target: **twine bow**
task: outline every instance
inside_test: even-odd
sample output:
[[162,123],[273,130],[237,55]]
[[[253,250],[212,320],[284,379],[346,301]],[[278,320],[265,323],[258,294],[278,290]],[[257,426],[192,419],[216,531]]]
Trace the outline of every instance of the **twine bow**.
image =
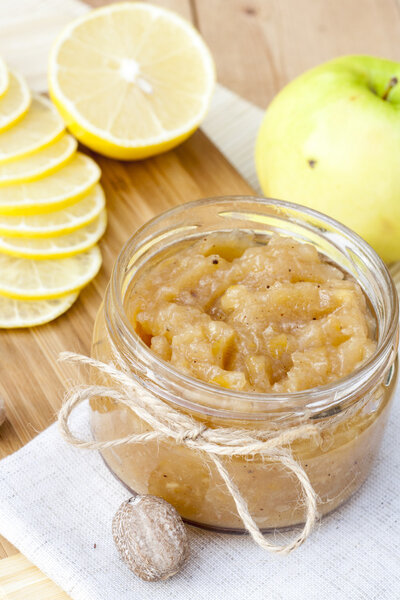
[[[268,551],[280,554],[288,554],[301,545],[309,536],[317,519],[317,496],[303,467],[293,457],[289,446],[294,440],[305,439],[319,435],[316,425],[304,425],[287,429],[281,432],[261,431],[219,427],[211,428],[197,422],[190,416],[172,407],[147,390],[130,374],[113,366],[79,354],[65,352],[60,355],[60,360],[90,366],[108,377],[115,383],[116,387],[93,385],[86,385],[69,391],[58,416],[58,422],[61,434],[68,443],[83,449],[102,450],[125,444],[145,443],[156,440],[172,440],[191,449],[206,453],[215,465],[235,503],[237,511],[246,529],[258,545]],[[280,463],[295,475],[301,486],[306,508],[306,517],[303,529],[294,540],[284,545],[273,544],[265,538],[250,513],[247,504],[223,463],[221,457],[248,456],[260,455],[272,461]],[[152,429],[143,433],[136,433],[120,438],[107,441],[82,440],[74,436],[69,427],[69,418],[74,409],[84,401],[100,397],[111,399],[133,411],[139,419],[146,423]]]

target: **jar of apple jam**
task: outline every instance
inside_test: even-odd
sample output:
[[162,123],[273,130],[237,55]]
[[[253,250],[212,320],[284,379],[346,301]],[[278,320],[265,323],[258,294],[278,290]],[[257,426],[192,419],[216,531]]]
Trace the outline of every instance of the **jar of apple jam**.
[[[296,461],[304,468],[317,495],[319,514],[324,515],[345,502],[364,482],[377,455],[391,403],[397,375],[398,301],[394,284],[383,262],[362,238],[329,217],[298,205],[267,199],[240,196],[208,199],[181,205],[153,219],[133,235],[118,257],[94,329],[92,357],[113,364],[116,354],[141,387],[206,426],[278,432],[304,424],[317,424],[319,436],[293,441],[290,449]],[[244,531],[232,498],[209,456],[170,440],[117,446],[101,452],[111,471],[132,491],[160,496],[175,506],[186,522],[224,531]],[[299,482],[281,463],[256,456],[223,458],[225,467],[242,494],[257,525],[264,530],[304,523],[305,513]],[[107,441],[150,429],[130,409],[111,399],[99,398],[91,401],[92,430],[97,441]]]

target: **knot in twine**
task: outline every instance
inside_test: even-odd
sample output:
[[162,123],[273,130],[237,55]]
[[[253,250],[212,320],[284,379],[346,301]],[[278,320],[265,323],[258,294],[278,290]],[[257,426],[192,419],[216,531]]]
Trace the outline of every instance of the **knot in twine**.
[[[314,425],[302,425],[279,432],[261,431],[219,427],[211,428],[197,422],[191,417],[172,407],[150,392],[124,368],[122,361],[116,356],[116,361],[121,369],[83,355],[63,351],[58,360],[90,366],[109,378],[114,382],[115,386],[86,385],[73,389],[68,392],[58,416],[58,423],[61,434],[68,443],[83,449],[102,450],[126,444],[144,443],[156,440],[172,440],[191,449],[205,453],[213,462],[233,499],[238,513],[246,530],[260,547],[270,552],[281,554],[288,554],[297,548],[308,538],[318,518],[317,507],[317,496],[303,467],[293,458],[290,448],[291,443],[296,440],[319,436],[319,429]],[[265,538],[249,511],[247,504],[223,463],[220,457],[249,457],[259,455],[273,462],[278,462],[294,474],[300,484],[304,498],[306,513],[305,523],[302,530],[294,540],[283,545],[273,544]],[[132,410],[138,418],[149,426],[152,430],[142,433],[136,433],[120,438],[102,441],[82,440],[74,436],[69,427],[69,418],[74,409],[84,401],[100,397],[111,399]]]

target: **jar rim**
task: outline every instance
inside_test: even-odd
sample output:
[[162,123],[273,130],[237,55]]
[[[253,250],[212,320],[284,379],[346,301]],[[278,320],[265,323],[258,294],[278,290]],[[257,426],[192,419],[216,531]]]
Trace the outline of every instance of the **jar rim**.
[[[360,386],[371,373],[377,371],[382,362],[386,363],[393,351],[390,347],[395,338],[398,327],[399,315],[399,305],[396,287],[384,262],[371,246],[357,234],[346,226],[325,214],[305,206],[291,202],[258,196],[231,195],[210,197],[184,203],[164,211],[147,222],[135,231],[122,248],[114,264],[110,285],[106,291],[112,295],[113,311],[118,320],[118,331],[124,335],[124,356],[133,359],[132,349],[140,349],[147,364],[150,360],[164,382],[169,376],[173,377],[184,386],[195,388],[197,392],[247,402],[257,406],[261,411],[264,407],[268,412],[281,407],[283,402],[287,406],[292,405],[294,409],[324,409],[328,397],[330,397],[329,408],[336,406],[353,391],[360,393]],[[245,204],[258,203],[264,207],[271,206],[278,209],[286,209],[299,214],[314,218],[329,225],[354,242],[369,260],[383,275],[392,309],[392,316],[388,321],[374,353],[356,369],[348,375],[330,383],[300,391],[287,393],[264,393],[233,390],[205,382],[183,373],[153,353],[134,330],[126,314],[123,301],[121,275],[128,266],[136,240],[153,226],[169,217],[177,216],[188,209],[215,204],[227,204],[238,201]],[[180,405],[204,412],[205,406],[192,401],[188,402],[174,396],[173,401]],[[211,410],[207,408],[207,412],[232,416],[229,410]],[[153,382],[157,387],[157,377],[149,386],[148,374],[146,370],[146,380],[149,388]],[[110,317],[106,323],[110,334]],[[397,347],[394,352],[393,359],[397,351]]]

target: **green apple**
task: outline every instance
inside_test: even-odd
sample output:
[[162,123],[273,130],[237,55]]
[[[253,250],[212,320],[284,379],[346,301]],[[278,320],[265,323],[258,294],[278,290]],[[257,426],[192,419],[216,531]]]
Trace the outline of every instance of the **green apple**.
[[266,196],[292,201],[314,208],[337,219],[361,235],[388,262],[400,260],[400,63],[367,56],[346,56],[325,63],[305,73],[287,85],[272,102],[267,111],[260,129],[256,145],[256,167],[261,186]]

